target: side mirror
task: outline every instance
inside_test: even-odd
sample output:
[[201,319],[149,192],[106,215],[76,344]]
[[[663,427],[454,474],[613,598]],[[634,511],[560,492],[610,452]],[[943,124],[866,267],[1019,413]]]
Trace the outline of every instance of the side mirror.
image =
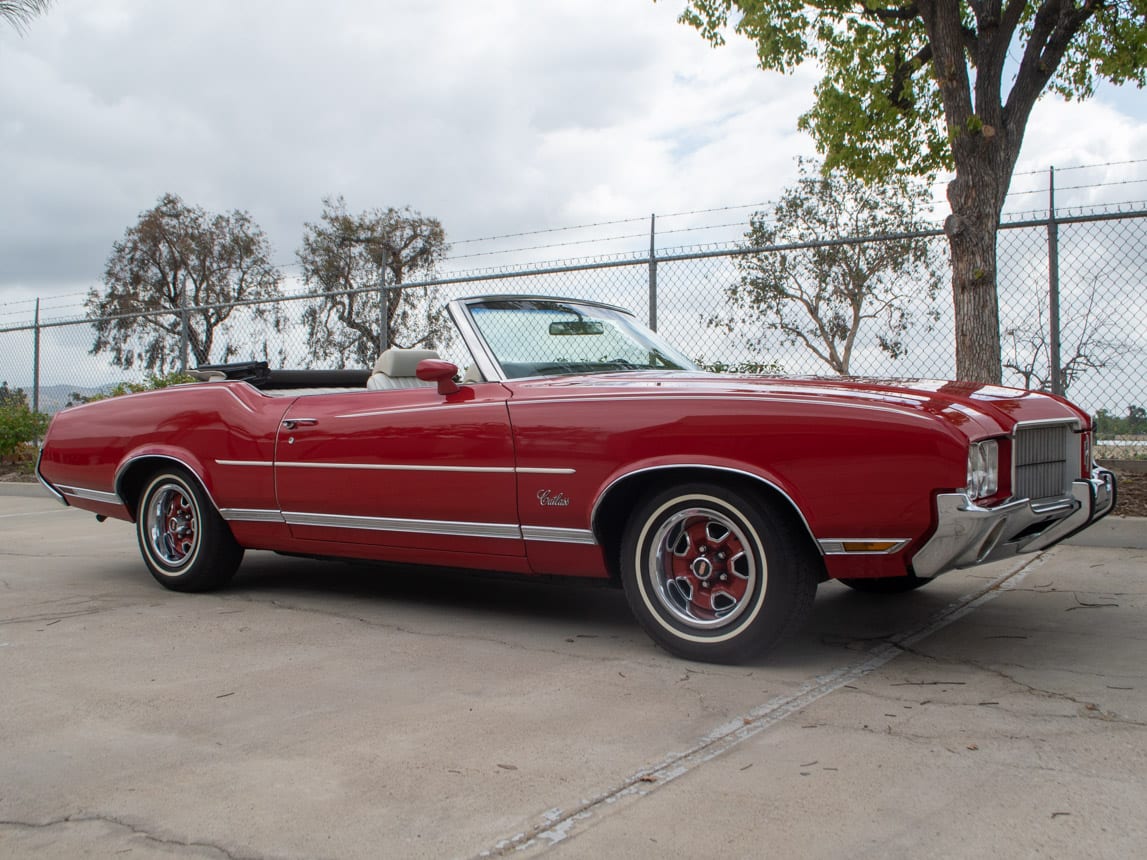
[[457,365],[441,359],[423,359],[416,367],[416,377],[422,381],[437,382],[437,392],[442,395],[454,394],[460,390],[458,384],[454,382],[454,378],[458,371]]

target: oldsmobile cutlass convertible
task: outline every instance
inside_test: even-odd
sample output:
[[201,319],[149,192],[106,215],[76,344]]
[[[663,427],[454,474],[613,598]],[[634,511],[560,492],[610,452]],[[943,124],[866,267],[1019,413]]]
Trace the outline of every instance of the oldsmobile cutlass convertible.
[[64,504],[134,523],[144,563],[162,586],[181,591],[203,591],[227,584],[248,549],[541,575],[602,578],[620,584],[639,623],[666,650],[691,659],[728,662],[753,658],[802,625],[820,582],[832,578],[865,592],[890,593],[915,589],[942,573],[1049,547],[1107,514],[1115,502],[1115,478],[1091,461],[1092,424],[1086,414],[1063,399],[1040,393],[953,382],[737,377],[704,372],[621,309],[593,302],[522,296],[489,296],[452,301],[448,311],[470,356],[460,366],[425,350],[385,350],[371,371],[279,371],[254,363],[201,369],[202,382],[66,408],[55,416],[42,447],[38,477]]

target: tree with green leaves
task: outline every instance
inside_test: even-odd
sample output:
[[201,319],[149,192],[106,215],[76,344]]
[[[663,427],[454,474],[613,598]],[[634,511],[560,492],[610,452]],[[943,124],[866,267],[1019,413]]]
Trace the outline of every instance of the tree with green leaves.
[[38,439],[42,437],[48,426],[49,416],[32,410],[28,403],[27,394],[21,388],[11,388],[5,380],[0,386],[0,464],[6,460],[17,460],[23,455],[27,456],[35,452],[28,448]]
[[[754,213],[745,237],[747,247],[761,249],[737,258],[740,280],[726,289],[729,312],[710,321],[731,334],[738,333],[749,348],[760,350],[760,328],[779,334],[783,343],[804,347],[836,373],[848,376],[854,350],[867,333],[872,344],[894,359],[908,352],[903,336],[919,318],[935,321],[934,301],[939,290],[942,266],[932,241],[919,233],[928,229],[921,208],[926,186],[901,176],[868,185],[841,171],[822,171],[818,163],[801,160],[799,182],[786,190],[771,211]],[[846,237],[889,237],[863,241],[840,241]]]
[[[187,206],[176,194],[164,194],[155,207],[142,213],[137,224],[126,231],[124,239],[115,243],[105,269],[103,293],[93,287],[86,301],[88,319],[92,320],[97,336],[91,354],[109,352],[114,365],[127,369],[139,367],[155,374],[184,368],[185,359],[193,365],[226,362],[237,356],[265,359],[281,355],[278,337],[284,323],[274,299],[280,298],[282,275],[271,262],[271,246],[265,234],[246,212],[237,210],[226,214],[212,214],[199,207]],[[245,306],[246,331],[233,330],[229,323],[238,305]]]
[[8,22],[19,32],[23,32],[30,20],[46,11],[51,4],[52,0],[0,0],[0,19]]
[[1102,439],[1115,439],[1122,436],[1147,436],[1147,409],[1133,404],[1128,406],[1127,416],[1123,419],[1113,415],[1106,409],[1098,409],[1096,425],[1097,436]]
[[25,407],[29,404],[26,392],[21,388],[11,388],[6,380],[0,384],[0,408],[21,407]]
[[[430,279],[449,248],[441,222],[409,208],[371,209],[355,215],[348,212],[344,198],[325,198],[319,223],[306,223],[302,246],[297,253],[305,283],[320,296],[309,304],[303,314],[313,357],[345,367],[350,364],[369,368],[385,346],[438,348],[449,335],[437,288],[425,286],[403,287],[412,278]],[[380,295],[385,294],[385,313]]]
[[1097,81],[1147,83],[1147,0],[777,0],[690,0],[680,20],[698,29],[713,45],[721,44],[728,26],[755,43],[760,67],[787,73],[806,60],[816,62],[824,71],[813,106],[798,123],[813,136],[829,167],[842,167],[864,179],[877,179],[902,170],[925,177],[941,169],[955,169],[946,193],[952,211],[945,224],[952,257],[952,284],[956,326],[956,371],[960,380],[1001,381],[1001,347],[996,277],[996,230],[1031,111],[1040,95],[1050,90],[1069,98],[1089,98]]

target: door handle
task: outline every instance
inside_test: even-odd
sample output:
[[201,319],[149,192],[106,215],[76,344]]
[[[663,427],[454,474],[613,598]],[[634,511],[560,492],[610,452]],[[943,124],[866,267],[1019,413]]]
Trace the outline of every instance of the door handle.
[[282,421],[282,426],[288,430],[293,430],[300,426],[312,426],[318,424],[318,419],[312,418],[289,418]]

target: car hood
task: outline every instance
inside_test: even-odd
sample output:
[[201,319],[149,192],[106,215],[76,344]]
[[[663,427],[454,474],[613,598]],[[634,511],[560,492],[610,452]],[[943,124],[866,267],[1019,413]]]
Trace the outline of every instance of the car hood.
[[607,396],[612,393],[689,396],[776,399],[806,398],[819,404],[836,403],[845,406],[873,405],[914,414],[929,413],[960,427],[971,438],[1011,433],[1017,422],[1078,419],[1087,426],[1087,415],[1062,398],[1044,393],[976,383],[921,379],[880,379],[849,377],[736,376],[703,372],[626,372],[527,380],[509,384],[509,388],[523,396]]

